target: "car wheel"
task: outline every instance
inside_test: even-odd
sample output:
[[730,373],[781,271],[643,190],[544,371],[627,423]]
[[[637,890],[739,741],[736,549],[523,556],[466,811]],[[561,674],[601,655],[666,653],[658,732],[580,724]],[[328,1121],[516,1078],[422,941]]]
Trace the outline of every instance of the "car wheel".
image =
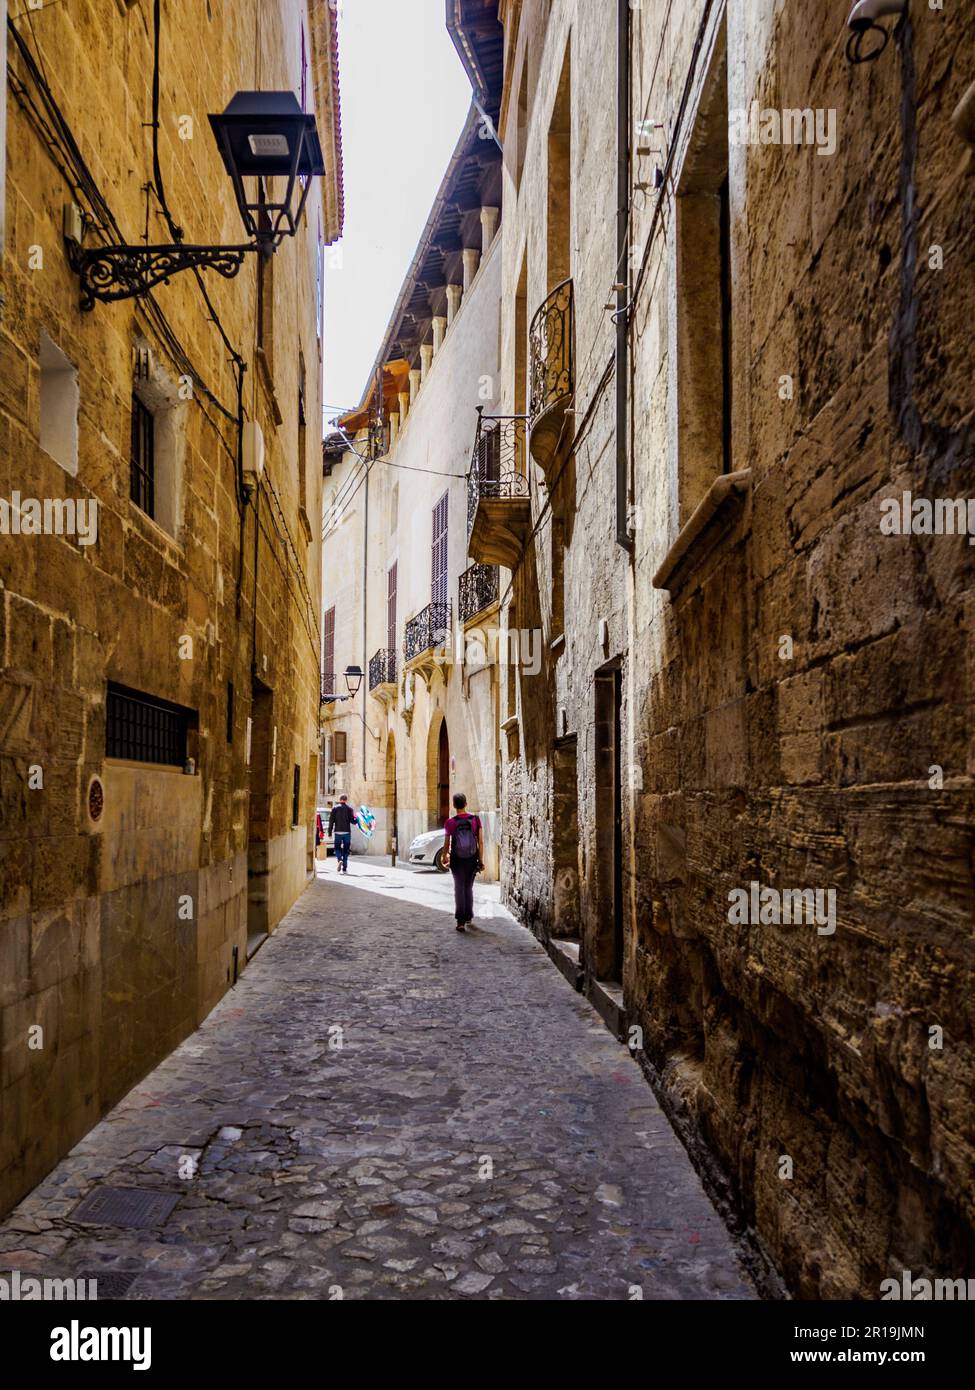
[[449,868],[449,864],[445,848],[441,848],[435,856],[434,863],[436,868],[442,873],[448,872]]

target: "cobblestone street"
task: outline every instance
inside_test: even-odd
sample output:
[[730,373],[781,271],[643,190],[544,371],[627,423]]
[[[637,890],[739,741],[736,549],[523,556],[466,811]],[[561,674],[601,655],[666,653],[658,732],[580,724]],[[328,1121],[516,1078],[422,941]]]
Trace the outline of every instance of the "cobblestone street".
[[[0,1226],[0,1266],[40,1275],[100,1277],[107,1293],[129,1274],[128,1298],[350,1298],[595,1299],[754,1298],[731,1239],[635,1063],[561,977],[537,942],[485,896],[479,928],[456,934],[445,894],[450,881],[354,859],[348,878],[339,882],[332,869],[313,883],[202,1028],[126,1097]],[[163,1223],[147,1229],[85,1223],[73,1216],[80,1201],[99,1184],[179,1195]],[[410,901],[430,891],[438,902]]]

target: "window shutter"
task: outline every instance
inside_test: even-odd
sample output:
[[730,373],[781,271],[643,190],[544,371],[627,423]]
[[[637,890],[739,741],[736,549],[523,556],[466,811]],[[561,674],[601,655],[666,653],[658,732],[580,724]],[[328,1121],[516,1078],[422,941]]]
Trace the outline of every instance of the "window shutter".
[[431,593],[431,602],[435,604],[446,604],[448,591],[448,493],[445,493],[433,509],[432,574]]

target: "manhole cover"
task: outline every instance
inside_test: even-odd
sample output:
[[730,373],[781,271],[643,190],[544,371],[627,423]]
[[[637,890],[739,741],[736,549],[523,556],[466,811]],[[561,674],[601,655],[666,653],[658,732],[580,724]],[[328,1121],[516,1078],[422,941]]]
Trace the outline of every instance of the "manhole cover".
[[99,1301],[104,1300],[123,1299],[138,1276],[134,1273],[127,1273],[116,1271],[97,1271],[89,1270],[81,1273],[78,1277],[87,1281],[90,1288],[93,1284],[96,1289],[96,1296]]
[[139,1228],[152,1228],[163,1224],[179,1200],[180,1194],[154,1191],[150,1189],[98,1187],[88,1194],[75,1209],[71,1219],[78,1222]]

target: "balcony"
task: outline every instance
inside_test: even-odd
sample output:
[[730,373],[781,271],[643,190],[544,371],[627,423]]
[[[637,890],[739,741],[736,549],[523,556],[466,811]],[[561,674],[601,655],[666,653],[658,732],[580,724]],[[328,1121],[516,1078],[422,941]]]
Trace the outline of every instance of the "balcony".
[[451,606],[449,602],[436,602],[430,604],[406,624],[404,639],[405,669],[421,675],[428,686],[434,670],[451,660]]
[[332,701],[339,693],[337,685],[337,681],[336,674],[332,672],[322,673],[321,680],[321,704],[323,705]]
[[478,407],[478,423],[468,481],[468,551],[472,560],[485,566],[501,565],[512,570],[516,567],[524,550],[531,525],[531,507],[525,470],[525,421],[523,417],[484,416]]
[[574,402],[575,387],[574,336],[574,297],[572,279],[566,279],[552,291],[534,316],[529,330],[530,388],[529,418],[531,455],[544,472],[547,487],[552,488],[557,476],[567,436],[571,440],[572,432],[565,420]]
[[499,572],[497,566],[474,563],[460,577],[458,582],[459,598],[459,615],[461,623],[466,625],[486,612],[497,604],[499,596]]
[[388,649],[381,649],[371,659],[369,665],[369,693],[382,703],[391,703],[396,695],[397,665],[396,651]]

